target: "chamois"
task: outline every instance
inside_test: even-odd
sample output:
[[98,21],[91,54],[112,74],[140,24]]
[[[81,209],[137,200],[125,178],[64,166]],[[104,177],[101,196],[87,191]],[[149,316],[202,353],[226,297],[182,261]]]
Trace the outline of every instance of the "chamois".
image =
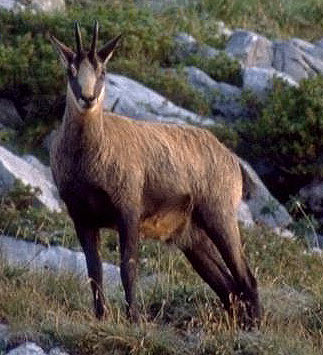
[[93,294],[95,314],[100,319],[106,314],[102,283],[102,267],[98,249],[101,228],[112,228],[118,230],[121,256],[121,277],[127,304],[127,314],[131,320],[137,321],[139,316],[136,305],[135,288],[138,238],[153,238],[176,244],[183,252],[193,267],[202,278],[218,295],[229,314],[238,314],[239,324],[247,327],[259,324],[261,312],[256,281],[247,264],[242,248],[236,215],[236,209],[241,199],[243,182],[238,159],[208,131],[192,126],[138,121],[103,110],[105,68],[121,36],[116,37],[97,50],[98,25],[95,21],[91,50],[84,50],[79,25],[75,22],[76,52],[52,36],[51,41],[67,72],[67,84],[66,105],[62,123],[52,144],[50,157],[52,172],[60,194],[74,223],[77,235],[86,257],[89,278]]

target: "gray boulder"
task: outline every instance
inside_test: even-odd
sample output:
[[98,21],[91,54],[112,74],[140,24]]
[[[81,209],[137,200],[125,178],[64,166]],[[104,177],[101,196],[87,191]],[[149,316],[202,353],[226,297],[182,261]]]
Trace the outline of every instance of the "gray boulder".
[[113,107],[114,112],[120,114],[143,120],[157,122],[184,123],[191,123],[209,125],[214,124],[214,120],[203,117],[177,106],[167,99],[156,92],[129,78],[115,74],[108,74],[106,81],[106,95],[104,101],[104,108],[110,111]]
[[293,45],[301,50],[305,53],[310,55],[313,57],[318,59],[322,61],[323,59],[323,48],[322,48],[318,45],[313,44],[303,40],[296,38],[294,38],[289,41],[293,44]]
[[248,67],[258,67],[267,68],[271,67],[273,58],[273,47],[272,42],[264,37],[257,34],[253,32],[241,30],[238,30],[233,33],[228,42],[225,50],[228,55],[233,57],[239,60],[243,66]]
[[265,99],[269,91],[273,88],[273,83],[275,78],[282,79],[288,86],[298,87],[298,83],[292,79],[289,75],[279,72],[272,68],[264,68],[250,67],[244,69],[243,74],[243,90],[249,90],[260,99]]
[[[63,247],[55,246],[46,247],[42,245],[0,235],[0,255],[10,266],[19,267],[24,267],[30,270],[35,271],[47,270],[56,273],[70,273],[86,281],[88,277],[85,257],[83,252],[73,251]],[[120,270],[117,266],[104,262],[103,265],[103,277],[105,285],[114,290],[121,284],[120,274]]]
[[53,178],[50,167],[45,165],[38,160],[35,156],[28,154],[24,155],[23,154],[22,159],[23,159],[35,169],[39,171],[44,177],[53,184],[54,184]]
[[295,81],[299,82],[300,80],[310,78],[323,73],[323,65],[321,48],[310,44],[300,40],[292,39],[293,40],[279,41],[274,42],[274,50],[273,67],[277,70],[285,73],[292,77]]
[[178,33],[174,38],[174,52],[173,54],[176,60],[180,61],[188,57],[197,53],[198,49],[198,43],[194,37],[186,33]]
[[15,129],[22,127],[24,123],[16,109],[15,105],[9,100],[0,98],[0,123],[4,126],[9,127]]
[[292,221],[291,217],[284,206],[279,203],[270,193],[251,166],[244,160],[240,159],[240,163],[244,178],[244,183],[245,195],[244,200],[250,210],[253,220],[257,223],[263,224],[271,228],[275,228],[278,227],[283,228],[289,225]]
[[184,71],[187,76],[188,81],[193,87],[204,95],[211,104],[213,113],[216,115],[218,114],[224,116],[225,118],[232,119],[239,118],[245,114],[245,110],[241,102],[241,98],[242,90],[234,86],[221,82],[217,82],[215,81],[203,71],[195,67],[185,67]]
[[16,180],[20,181],[25,185],[29,185],[34,188],[39,188],[41,192],[37,199],[42,204],[52,211],[61,211],[60,201],[58,197],[57,189],[49,176],[49,172],[44,167],[40,169],[40,161],[35,166],[35,157],[32,164],[15,155],[5,148],[0,146],[0,196],[6,193],[12,189]]
[[203,58],[211,58],[216,56],[221,52],[214,48],[207,45],[198,43],[196,39],[192,36],[186,33],[181,32],[177,34],[174,38],[174,43],[173,58],[176,62],[185,60],[188,57],[193,56],[199,56]]

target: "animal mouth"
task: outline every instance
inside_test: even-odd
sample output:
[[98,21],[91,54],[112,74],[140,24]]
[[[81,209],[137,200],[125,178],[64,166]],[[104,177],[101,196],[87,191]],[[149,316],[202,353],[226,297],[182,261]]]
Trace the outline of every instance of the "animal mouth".
[[84,109],[92,109],[96,104],[98,100],[95,98],[89,98],[81,97],[79,100],[79,102],[80,106]]

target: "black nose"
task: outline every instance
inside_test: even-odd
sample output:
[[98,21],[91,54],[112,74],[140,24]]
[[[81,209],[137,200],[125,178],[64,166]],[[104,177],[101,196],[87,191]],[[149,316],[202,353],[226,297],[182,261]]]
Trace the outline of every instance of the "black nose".
[[82,95],[81,94],[81,98],[84,102],[86,107],[89,108],[93,106],[95,101],[95,96],[86,97]]

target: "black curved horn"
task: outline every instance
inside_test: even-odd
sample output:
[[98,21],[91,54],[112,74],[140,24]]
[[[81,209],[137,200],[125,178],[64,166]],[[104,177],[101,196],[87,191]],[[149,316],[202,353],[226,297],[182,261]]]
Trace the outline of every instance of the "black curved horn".
[[80,54],[81,54],[81,53],[83,49],[81,35],[80,26],[79,28],[79,24],[76,20],[75,23],[75,33],[77,49],[77,53]]

